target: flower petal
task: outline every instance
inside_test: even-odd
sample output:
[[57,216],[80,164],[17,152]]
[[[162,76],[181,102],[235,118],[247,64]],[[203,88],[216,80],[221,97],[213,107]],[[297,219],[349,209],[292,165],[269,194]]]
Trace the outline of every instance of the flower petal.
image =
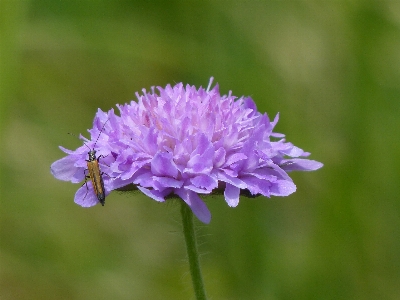
[[193,183],[193,185],[197,187],[206,189],[207,190],[211,191],[218,186],[218,181],[214,176],[204,175],[199,175],[189,180]]
[[157,189],[164,189],[170,187],[174,188],[178,188],[182,187],[183,183],[182,181],[174,179],[169,177],[165,177],[153,176],[152,179],[154,180],[154,184],[153,186]]
[[155,190],[150,190],[140,186],[138,186],[138,189],[144,193],[144,194],[153,199],[159,202],[163,202],[165,201],[164,196],[165,198],[165,193]]
[[[50,170],[51,170],[51,174],[56,178],[60,180],[67,181],[71,181],[75,183],[78,182],[82,181],[84,177],[83,172],[79,173],[81,174],[80,176],[77,174],[80,169],[74,166],[74,165],[76,161],[76,157],[70,155],[58,160],[52,164]],[[80,180],[77,180],[76,177],[80,177]]]
[[208,224],[211,220],[211,216],[210,212],[207,207],[198,195],[192,191],[184,189],[177,189],[179,190],[175,190],[175,193],[181,197],[191,209],[198,219],[204,223]]
[[285,180],[278,180],[274,183],[273,183],[270,189],[271,191],[271,195],[278,196],[287,196],[295,192],[296,190],[296,186],[293,182]]
[[240,189],[235,186],[232,185],[228,183],[227,182],[226,187],[224,193],[225,199],[229,206],[231,207],[235,207],[238,205],[239,201],[239,199]]
[[198,174],[208,174],[212,170],[213,164],[214,152],[214,148],[211,142],[207,140],[206,136],[203,134],[201,134],[199,140],[199,145],[192,154],[193,155],[187,163],[187,167],[184,171],[185,173]]
[[324,165],[323,164],[319,162],[314,160],[302,159],[291,159],[286,161],[282,161],[281,168],[286,171],[296,171],[294,170],[301,171],[311,171],[316,170],[322,167]]
[[232,177],[223,172],[219,172],[221,173],[218,173],[218,178],[219,180],[230,184],[242,189],[244,189],[246,188],[246,184],[241,180],[235,177]]
[[177,178],[178,172],[177,166],[176,165],[173,161],[173,156],[171,153],[165,152],[158,152],[154,157],[152,161],[151,162],[151,170],[154,175],[159,176],[169,176],[173,178]]
[[88,181],[88,183],[81,186],[76,192],[74,202],[79,205],[83,207],[91,207],[99,203],[99,201],[95,193],[94,192],[92,185]]
[[[260,179],[253,176],[245,176],[247,177],[241,179],[247,184],[247,188],[253,196],[254,195],[260,194],[264,196],[270,197],[270,188],[272,185],[271,180]],[[273,182],[277,181],[275,177],[275,180],[272,181]]]

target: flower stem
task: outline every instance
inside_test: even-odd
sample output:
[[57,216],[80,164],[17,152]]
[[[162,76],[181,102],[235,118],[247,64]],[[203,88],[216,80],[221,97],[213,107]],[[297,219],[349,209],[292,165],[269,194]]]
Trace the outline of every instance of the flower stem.
[[183,231],[185,238],[186,246],[187,250],[191,276],[196,298],[198,300],[205,300],[206,298],[203,281],[200,268],[199,260],[199,256],[198,252],[193,219],[193,214],[191,210],[187,204],[183,200],[182,203],[181,210],[183,226]]

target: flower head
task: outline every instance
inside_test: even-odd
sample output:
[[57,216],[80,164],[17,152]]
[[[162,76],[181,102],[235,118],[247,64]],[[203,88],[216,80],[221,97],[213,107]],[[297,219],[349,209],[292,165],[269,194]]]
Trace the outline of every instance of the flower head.
[[[284,134],[272,132],[278,120],[278,115],[271,121],[268,116],[257,111],[256,105],[250,97],[237,98],[231,94],[220,96],[218,85],[211,89],[212,77],[208,89],[185,86],[181,83],[171,86],[153,88],[148,93],[144,88],[142,95],[136,93],[138,100],[124,105],[117,105],[121,116],[116,115],[112,109],[106,113],[99,109],[94,120],[93,127],[90,131],[91,139],[82,138],[86,144],[73,151],[60,147],[68,155],[52,164],[51,172],[58,179],[77,183],[84,180],[89,148],[96,151],[104,182],[106,196],[113,190],[132,184],[149,197],[163,203],[167,196],[173,194],[179,196],[202,222],[209,223],[211,218],[210,212],[198,194],[209,194],[218,189],[223,189],[226,203],[233,208],[238,205],[241,191],[250,195],[279,196],[286,196],[296,191],[296,186],[286,172],[294,170],[309,171],[321,168],[322,163],[305,158],[310,154],[284,140]],[[90,183],[79,188],[75,196],[75,203],[85,207],[91,207],[99,202]]]

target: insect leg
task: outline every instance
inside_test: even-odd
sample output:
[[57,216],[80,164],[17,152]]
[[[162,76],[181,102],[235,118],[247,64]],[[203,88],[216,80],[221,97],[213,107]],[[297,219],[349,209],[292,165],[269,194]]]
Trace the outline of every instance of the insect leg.
[[[104,172],[101,172],[101,175],[105,175],[104,174],[108,176],[110,178],[114,178],[116,177],[112,177],[108,174]],[[98,163],[100,158],[104,158],[108,156],[108,155],[105,156],[101,155],[98,157],[97,158]],[[110,166],[104,163],[101,164],[108,166],[106,167],[110,167]]]
[[85,169],[84,171],[85,181],[81,186],[81,187],[86,184],[86,186],[87,190],[85,195],[83,199],[83,200],[85,199],[87,195],[89,190],[87,184],[87,179],[91,178],[90,176],[85,173],[89,170]]
[[[97,157],[97,161],[100,163],[99,159],[102,158],[104,158],[108,156],[109,155],[103,156],[105,155],[99,155],[101,156]],[[106,167],[110,167],[110,166],[104,163],[101,164],[108,166]]]

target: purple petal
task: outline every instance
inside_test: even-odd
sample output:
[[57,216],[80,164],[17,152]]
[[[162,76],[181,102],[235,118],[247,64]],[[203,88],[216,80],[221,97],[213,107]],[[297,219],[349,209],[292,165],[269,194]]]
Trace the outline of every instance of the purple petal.
[[236,153],[234,154],[233,154],[228,157],[227,158],[225,163],[224,166],[228,166],[242,160],[244,160],[248,158],[244,153]]
[[252,98],[248,97],[246,97],[243,102],[245,108],[253,110],[255,112],[257,112],[257,108],[255,103]]
[[208,190],[203,188],[196,187],[195,185],[185,185],[184,188],[188,190],[192,191],[199,194],[209,194],[213,191],[212,190]]
[[153,179],[153,175],[150,170],[145,171],[144,169],[138,176],[135,176],[135,181],[134,179],[133,183],[139,185],[143,187],[153,187],[154,183]]
[[220,167],[224,164],[225,160],[226,152],[224,148],[222,147],[221,147],[217,150],[215,151],[214,156],[214,163],[215,167]]
[[281,166],[282,169],[286,171],[311,171],[316,170],[322,167],[324,165],[323,164],[319,162],[314,160],[302,159],[291,159],[286,161],[285,160]]
[[154,128],[150,130],[144,135],[143,139],[144,151],[145,149],[147,153],[155,155],[158,149],[157,140],[157,133]]
[[197,194],[191,191],[183,189],[178,189],[180,190],[175,190],[175,193],[181,197],[188,205],[199,220],[206,224],[210,223],[211,217],[210,211],[209,211],[207,207],[201,199]]
[[[61,146],[58,147],[65,153],[70,155],[73,154],[78,154],[78,152],[79,151],[75,150],[76,151],[70,150]],[[80,154],[83,153],[82,151]]]
[[207,175],[200,175],[190,179],[190,180],[193,185],[197,187],[206,189],[207,190],[211,191],[218,186],[218,181],[215,177]]
[[271,193],[271,195],[278,196],[287,196],[295,192],[296,190],[296,186],[293,182],[285,180],[278,180],[274,183],[273,183],[270,189]]
[[120,178],[116,178],[106,179],[105,180],[106,176],[105,174],[103,178],[104,180],[105,190],[108,191],[114,190],[128,185],[128,183],[127,181]]
[[181,188],[183,184],[183,182],[179,180],[174,179],[169,177],[163,177],[153,176],[152,178],[154,181],[154,186],[158,189],[164,189],[169,187],[176,188]]
[[178,174],[178,170],[176,165],[173,161],[173,157],[171,153],[166,152],[162,153],[163,152],[158,152],[154,157],[152,161],[151,162],[151,170],[154,175],[159,176],[167,176],[171,177],[176,178]]
[[246,188],[246,184],[241,180],[237,178],[233,177],[230,176],[222,172],[218,173],[218,179],[222,181],[230,184],[242,189],[244,189]]
[[140,191],[141,191],[146,195],[151,198],[159,202],[163,202],[165,201],[164,197],[166,196],[165,193],[155,190],[150,190],[140,186],[137,186]]
[[56,178],[60,180],[67,181],[79,182],[80,181],[83,180],[83,173],[82,171],[81,177],[82,178],[78,181],[74,180],[76,173],[80,169],[74,166],[77,157],[71,156],[70,155],[58,160],[52,164],[50,170],[51,170],[51,174]]
[[280,151],[283,153],[288,156],[294,157],[298,157],[303,155],[305,152],[301,149],[297,147],[292,145],[292,147],[291,147],[286,150]]
[[79,205],[83,207],[91,207],[99,203],[99,201],[95,193],[94,192],[92,185],[88,182],[86,187],[86,183],[76,192],[74,202]]
[[238,205],[239,201],[239,199],[240,189],[228,183],[227,182],[226,187],[224,193],[225,199],[229,206],[231,207],[235,207]]
[[214,150],[213,146],[211,142],[207,140],[206,135],[202,134],[199,139],[199,145],[195,150],[192,155],[193,155],[187,163],[187,167],[184,172],[195,174],[202,173],[209,173],[212,169],[213,166]]
[[[247,177],[241,179],[247,184],[247,188],[253,196],[254,195],[260,194],[264,196],[270,197],[270,188],[272,184],[271,183],[272,181],[260,179],[252,176],[245,176]],[[273,181],[276,182],[276,176]]]
[[188,168],[184,168],[184,173],[192,174],[209,173],[212,169],[212,159],[209,158],[205,160],[204,159],[201,155],[197,154],[191,158],[188,162]]

